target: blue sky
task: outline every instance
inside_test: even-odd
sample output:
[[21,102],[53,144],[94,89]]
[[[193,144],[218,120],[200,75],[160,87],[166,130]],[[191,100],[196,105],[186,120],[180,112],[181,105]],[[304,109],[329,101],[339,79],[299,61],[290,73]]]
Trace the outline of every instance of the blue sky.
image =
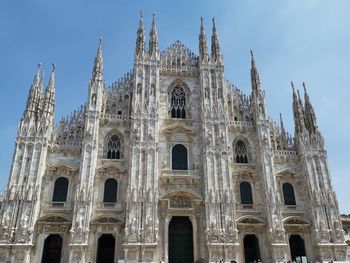
[[348,192],[350,188],[350,141],[349,136],[350,124],[349,109],[350,89],[348,80],[350,55],[349,49],[350,37],[349,31],[350,25],[350,1],[345,0],[329,1],[306,0],[282,1],[232,1],[205,1],[201,0],[183,1],[155,1],[151,0],[117,1],[70,0],[52,1],[43,0],[23,1],[3,0],[0,5],[0,51],[1,55],[0,70],[1,82],[0,125],[0,188],[4,188],[7,181],[12,158],[17,126],[24,109],[27,96],[37,64],[41,62],[48,78],[52,62],[57,63],[56,80],[56,120],[72,111],[85,101],[94,58],[100,36],[104,37],[104,75],[106,82],[110,84],[132,68],[136,32],[140,10],[144,11],[147,36],[150,28],[152,13],[156,12],[160,48],[164,49],[178,39],[194,52],[198,54],[198,39],[200,16],[204,16],[208,40],[211,33],[211,18],[215,16],[222,50],[225,62],[225,76],[246,93],[250,93],[250,77],[249,73],[250,61],[249,48],[254,50],[263,87],[266,92],[267,108],[271,117],[278,121],[279,112],[283,114],[285,125],[289,131],[294,132],[292,116],[290,80],[294,80],[296,87],[301,88],[301,82],[305,81],[318,118],[318,123],[324,136],[328,152],[330,168],[340,207],[341,213],[350,213],[350,196]]

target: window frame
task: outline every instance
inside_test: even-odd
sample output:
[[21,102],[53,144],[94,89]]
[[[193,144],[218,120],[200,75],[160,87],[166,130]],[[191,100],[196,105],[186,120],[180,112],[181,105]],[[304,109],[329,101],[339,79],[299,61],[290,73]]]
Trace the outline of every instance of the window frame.
[[[292,184],[289,182],[283,182],[282,185],[282,189],[283,201],[284,205],[289,206],[295,206],[297,205],[297,201],[295,192],[293,184]],[[291,189],[293,194],[293,200],[291,200],[295,202],[288,203],[290,202],[287,203],[287,201],[291,201],[289,200],[286,200],[286,196],[285,194],[284,187],[288,185],[292,188]]]
[[[52,203],[63,203],[63,204],[68,202],[69,191],[70,185],[70,181],[67,177],[63,176],[58,176],[54,181],[51,200]],[[55,196],[56,184],[58,180],[65,179],[67,183],[65,191],[66,191],[65,196],[65,200],[55,200]]]
[[[170,166],[172,171],[188,171],[189,169],[189,150],[187,146],[186,148],[186,145],[182,143],[174,143],[171,148],[171,152],[170,156],[171,160],[171,166]],[[174,161],[173,157],[173,153],[174,147],[179,146],[177,145],[183,146],[186,150],[186,169],[174,169],[173,166],[174,165],[173,161]]]
[[[252,188],[252,184],[250,182],[246,181],[241,181],[239,185],[240,197],[240,201],[242,205],[253,205],[254,203],[253,192]],[[243,203],[242,196],[243,198],[242,191],[242,185],[244,184],[249,186],[250,194],[250,201],[252,202],[247,202]]]
[[[122,160],[124,157],[124,147],[123,149],[124,143],[123,138],[120,133],[116,132],[110,132],[105,138],[103,154],[104,158],[110,160]],[[119,147],[110,147],[109,144],[111,143],[115,143],[118,145],[119,142]],[[117,137],[119,139],[114,142],[110,142],[113,137]],[[112,155],[113,153],[114,150],[114,155]],[[119,156],[118,154],[119,151]],[[110,152],[111,150],[111,154]]]
[[[110,177],[105,180],[104,179],[103,187],[103,191],[102,200],[104,204],[114,204],[118,203],[118,199],[119,185],[119,181],[117,179]],[[109,181],[114,181],[116,184],[116,190],[115,197],[115,201],[108,201],[104,200],[106,199],[106,183]]]

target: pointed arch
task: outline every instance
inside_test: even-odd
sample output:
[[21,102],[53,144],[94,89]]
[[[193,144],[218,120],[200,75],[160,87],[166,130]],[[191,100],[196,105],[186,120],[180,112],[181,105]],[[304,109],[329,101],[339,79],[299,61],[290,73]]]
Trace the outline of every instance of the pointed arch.
[[109,159],[122,159],[123,157],[123,138],[119,132],[115,131],[111,131],[106,137],[105,139],[104,148],[104,158]]
[[168,90],[169,102],[169,117],[174,118],[181,119],[185,119],[189,117],[190,115],[189,106],[190,90],[187,85],[183,80],[179,79],[177,79],[170,85]]
[[248,141],[242,138],[239,138],[234,141],[233,145],[234,159],[236,163],[249,163],[250,159],[251,161],[250,154],[250,149]]

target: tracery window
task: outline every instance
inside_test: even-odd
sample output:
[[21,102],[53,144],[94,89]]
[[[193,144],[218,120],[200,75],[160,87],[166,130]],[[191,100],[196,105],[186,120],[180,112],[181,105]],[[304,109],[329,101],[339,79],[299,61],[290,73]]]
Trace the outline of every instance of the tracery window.
[[296,202],[295,197],[294,190],[293,186],[289,183],[284,183],[282,187],[284,200],[284,204],[287,205],[296,205]]
[[60,177],[56,179],[54,187],[52,202],[66,202],[68,190],[68,186],[69,182],[67,178],[63,177]]
[[117,135],[112,135],[109,139],[107,143],[106,155],[107,159],[121,159],[121,141],[119,136]]
[[178,145],[174,145],[172,149],[172,170],[188,170],[188,166],[187,149],[184,145],[180,144],[176,144]]
[[186,117],[186,95],[182,87],[176,86],[172,92],[171,95],[171,117],[174,118],[180,118],[185,119]]
[[110,178],[105,181],[104,189],[104,193],[103,202],[117,202],[117,194],[118,182],[114,179]]
[[242,140],[238,140],[240,141],[237,141],[235,147],[234,146],[235,153],[235,157],[236,163],[248,163],[248,155],[247,148],[245,144]]
[[240,192],[241,200],[241,204],[253,204],[252,192],[250,183],[246,182],[242,182],[240,185]]

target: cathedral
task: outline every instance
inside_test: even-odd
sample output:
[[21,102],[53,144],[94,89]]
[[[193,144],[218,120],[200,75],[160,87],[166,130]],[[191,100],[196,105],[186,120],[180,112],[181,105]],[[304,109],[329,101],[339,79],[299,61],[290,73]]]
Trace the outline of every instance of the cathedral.
[[254,56],[251,51],[251,93],[246,95],[225,78],[223,56],[221,52],[217,29],[213,18],[210,52],[208,48],[203,19],[201,21],[197,55],[178,40],[164,51],[159,50],[157,29],[154,14],[147,45],[142,13],[137,30],[133,69],[112,84],[106,85],[103,76],[103,51],[101,38],[94,62],[91,78],[88,83],[86,103],[58,122],[54,123],[55,93],[55,65],[46,85],[40,63],[32,83],[23,115],[19,122],[12,164],[0,211],[0,262],[19,263],[93,263],[148,262],[188,263],[197,262],[284,262],[289,260],[312,261],[344,261],[347,249],[336,197],[330,176],[324,140],[318,127],[314,110],[304,84],[303,98],[292,82],[292,100],[295,129],[293,135],[286,133],[282,119],[276,123],[268,115],[265,98]]

